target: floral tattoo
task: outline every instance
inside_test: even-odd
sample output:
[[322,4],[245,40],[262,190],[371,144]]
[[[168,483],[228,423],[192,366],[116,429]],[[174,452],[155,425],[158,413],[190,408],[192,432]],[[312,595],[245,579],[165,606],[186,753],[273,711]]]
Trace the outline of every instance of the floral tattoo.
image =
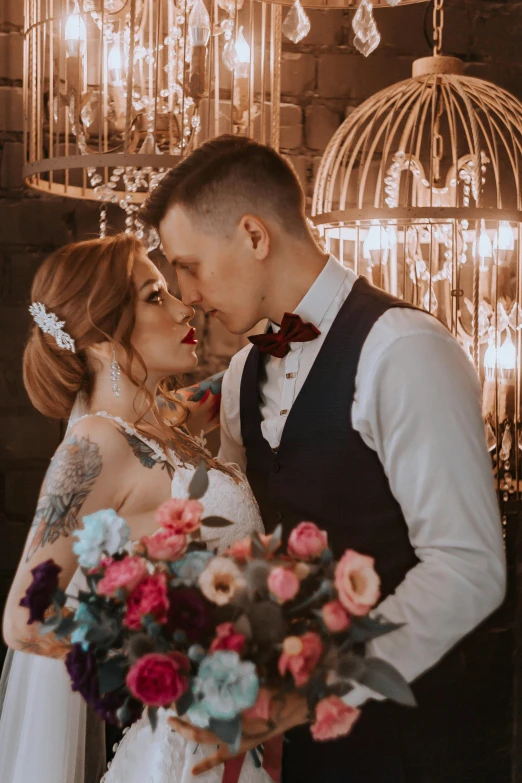
[[47,474],[31,528],[34,533],[28,552],[26,561],[30,560],[33,555],[38,549],[48,543],[53,543],[61,536],[67,536],[78,527],[78,519],[80,511],[102,469],[102,461],[98,446],[87,437],[72,435],[66,438],[53,457]]
[[132,449],[133,453],[144,467],[151,469],[157,464],[160,464],[162,469],[166,470],[172,480],[174,473],[174,468],[166,461],[160,460],[149,445],[145,443],[135,435],[127,432],[121,427],[120,432],[125,438]]
[[209,418],[211,422],[216,420],[219,416],[222,386],[223,379],[225,372],[222,371],[184,390],[182,394],[178,394],[179,399],[183,401],[200,405],[205,404],[209,399],[211,400],[210,407]]

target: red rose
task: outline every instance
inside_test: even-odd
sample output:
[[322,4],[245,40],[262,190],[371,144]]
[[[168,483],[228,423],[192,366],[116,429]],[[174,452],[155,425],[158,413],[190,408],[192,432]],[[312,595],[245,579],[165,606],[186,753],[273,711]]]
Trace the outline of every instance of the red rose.
[[135,697],[145,704],[153,706],[167,706],[176,701],[188,688],[186,677],[182,674],[189,669],[188,662],[184,656],[178,653],[173,653],[166,655],[155,653],[149,653],[140,658],[128,673],[126,681],[128,688]]
[[140,630],[142,626],[142,618],[146,615],[152,615],[157,623],[166,623],[169,604],[167,597],[167,589],[166,578],[164,574],[159,574],[146,577],[141,581],[133,592],[129,596],[127,600],[127,610],[124,620],[124,624],[129,628],[133,630]]
[[233,623],[228,622],[218,625],[216,628],[216,637],[212,642],[210,648],[210,652],[213,652],[217,650],[231,650],[241,654],[245,641],[245,636],[235,630]]

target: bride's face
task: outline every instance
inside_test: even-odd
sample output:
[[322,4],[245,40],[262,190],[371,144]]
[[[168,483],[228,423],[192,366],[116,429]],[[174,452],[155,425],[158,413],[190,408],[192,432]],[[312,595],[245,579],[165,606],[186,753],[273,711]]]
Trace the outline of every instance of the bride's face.
[[[148,377],[155,381],[170,375],[176,375],[192,371],[197,364],[196,350],[197,342],[194,329],[188,324],[195,314],[192,307],[184,304],[169,293],[165,279],[151,261],[145,256],[136,261],[133,271],[133,278],[137,292],[136,318],[131,340],[134,348],[138,351],[146,366]],[[133,372],[141,374],[137,362]]]

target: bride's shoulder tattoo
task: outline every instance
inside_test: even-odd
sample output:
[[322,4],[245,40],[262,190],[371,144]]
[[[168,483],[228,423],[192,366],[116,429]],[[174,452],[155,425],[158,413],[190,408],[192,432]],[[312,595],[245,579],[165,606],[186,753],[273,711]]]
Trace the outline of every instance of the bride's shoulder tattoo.
[[151,469],[158,463],[162,469],[166,470],[171,479],[174,473],[174,469],[167,461],[160,459],[150,445],[144,442],[135,435],[126,431],[123,427],[119,427],[119,430],[128,443],[134,455],[144,467]]
[[42,491],[31,528],[33,534],[26,560],[28,561],[39,548],[49,543],[53,543],[61,536],[67,536],[78,527],[79,513],[94,484],[102,469],[102,460],[99,447],[86,436],[79,436],[72,434],[63,441],[53,457],[45,478]]

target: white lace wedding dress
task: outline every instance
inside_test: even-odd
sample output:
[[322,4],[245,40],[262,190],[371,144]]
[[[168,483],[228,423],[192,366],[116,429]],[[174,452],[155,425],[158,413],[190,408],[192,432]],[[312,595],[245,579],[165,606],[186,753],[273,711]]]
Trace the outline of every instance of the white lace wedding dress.
[[[92,783],[99,778],[87,774],[89,755],[96,756],[95,749],[84,739],[87,725],[85,704],[79,695],[70,690],[70,681],[63,662],[15,651],[7,684],[0,724],[0,783]],[[190,771],[197,761],[213,750],[188,743],[167,725],[168,711],[159,709],[157,730],[153,733],[145,716],[132,725],[126,733],[102,781],[109,783],[222,783],[223,765],[195,779]],[[235,523],[227,528],[201,530],[209,545],[223,551],[233,542],[263,528],[257,505],[245,477],[241,473],[239,480],[214,468],[208,471],[209,487],[202,500],[205,516],[216,515],[224,517]],[[116,418],[118,424],[147,444],[158,459],[170,462],[175,470],[172,485],[172,497],[186,498],[195,467],[182,464],[174,452],[164,453],[154,441],[145,439],[129,425]],[[247,755],[241,772],[240,783],[269,783],[270,779],[264,770],[255,768]],[[81,572],[77,571],[67,592],[71,594],[84,584]],[[95,415],[113,418],[102,412]]]

